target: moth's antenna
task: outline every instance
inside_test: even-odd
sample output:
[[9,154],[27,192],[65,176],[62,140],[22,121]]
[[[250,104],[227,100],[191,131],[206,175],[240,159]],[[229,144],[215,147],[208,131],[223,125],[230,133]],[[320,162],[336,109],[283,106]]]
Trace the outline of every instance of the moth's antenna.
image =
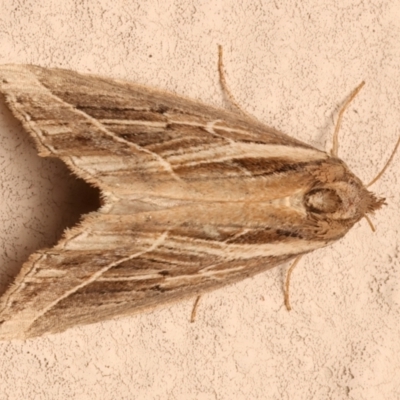
[[330,153],[331,153],[332,156],[338,156],[338,150],[339,146],[338,135],[344,113],[349,105],[359,92],[364,85],[366,84],[363,80],[352,92],[347,100],[341,108],[339,112],[338,116],[333,137],[333,145]]
[[[368,187],[375,183],[378,179],[379,180],[384,173],[385,172],[392,161],[397,151],[400,144],[400,137],[399,137],[395,146],[388,160],[382,169],[370,183],[364,187]],[[368,216],[369,215],[365,214],[364,217],[367,221],[372,231],[375,232],[375,228],[372,222]]]
[[366,187],[368,187],[372,185],[378,180],[379,180],[384,173],[385,172],[392,161],[397,151],[400,144],[400,137],[399,137],[392,153],[385,165],[382,169],[371,182],[366,185]]
[[[338,115],[338,120],[337,120],[333,137],[333,144],[331,152],[331,156],[338,156],[338,150],[339,146],[338,135],[340,128],[341,123],[344,113],[348,106],[351,102],[356,96],[364,85],[365,83],[363,80],[352,92],[347,100],[341,108]],[[390,157],[383,168],[377,175],[369,184],[365,185],[365,187],[368,187],[375,183],[384,173],[392,161],[397,150],[400,144],[400,136]],[[375,228],[372,222],[366,214],[364,216],[368,223],[372,231],[375,232]]]
[[[334,133],[333,138],[333,143],[332,148],[330,152],[332,156],[338,156],[339,144],[338,136],[340,128],[344,113],[352,101],[357,95],[361,89],[365,84],[363,80],[351,93],[350,95],[339,111]],[[291,276],[294,269],[300,260],[302,256],[298,256],[294,261],[287,273],[284,288],[284,299],[285,305],[288,311],[292,310],[291,309],[290,300],[290,286]],[[380,178],[392,160],[395,154],[400,143],[400,137],[388,161],[380,173],[374,178],[372,182],[367,185],[367,187],[373,184],[376,180]],[[370,220],[366,214],[365,217],[373,232],[375,232],[375,228]]]
[[231,104],[241,113],[247,117],[253,120],[258,120],[253,116],[244,110],[243,109],[236,100],[230,90],[225,77],[223,61],[223,50],[221,45],[218,45],[218,68],[220,81],[223,91],[227,96]]
[[[331,152],[331,156],[338,156],[338,152],[339,144],[338,135],[344,113],[351,102],[356,96],[364,85],[365,85],[365,81],[362,81],[351,93],[349,97],[340,110],[338,116],[333,137],[333,144]],[[400,136],[388,160],[385,165],[382,169],[370,183],[364,186],[368,187],[372,185],[378,180],[379,180],[391,163],[397,151],[400,144]],[[371,222],[369,221],[369,222],[371,226]]]

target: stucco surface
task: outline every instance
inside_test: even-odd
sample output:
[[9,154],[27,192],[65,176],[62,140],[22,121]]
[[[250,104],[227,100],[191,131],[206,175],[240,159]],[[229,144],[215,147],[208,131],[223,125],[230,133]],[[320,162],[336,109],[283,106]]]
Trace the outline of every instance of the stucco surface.
[[[292,313],[284,309],[282,289],[286,265],[203,297],[195,324],[188,323],[193,301],[186,301],[137,316],[72,329],[62,334],[22,341],[0,342],[0,400],[17,399],[297,399],[352,399],[363,400],[400,399],[400,334],[399,187],[400,153],[384,176],[371,189],[387,198],[387,205],[374,216],[375,234],[363,220],[335,245],[304,257],[292,278]],[[362,79],[367,83],[344,117],[340,140],[340,156],[363,181],[369,182],[384,165],[400,133],[400,0],[391,1],[233,1],[156,0],[138,1],[33,1],[0,0],[0,63],[26,63],[65,68],[122,78],[165,89],[219,106],[225,106],[217,75],[217,43],[224,46],[227,81],[241,106],[260,120],[318,148],[330,149],[337,107]],[[82,188],[76,185],[61,162],[39,158],[30,139],[1,102],[0,107],[0,285],[3,290],[32,251],[55,242],[65,225],[74,223]]]

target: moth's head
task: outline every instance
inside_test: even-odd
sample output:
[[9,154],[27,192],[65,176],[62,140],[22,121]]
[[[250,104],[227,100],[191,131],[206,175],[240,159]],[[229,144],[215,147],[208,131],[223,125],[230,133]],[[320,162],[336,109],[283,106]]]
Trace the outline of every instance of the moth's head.
[[[400,136],[390,156],[383,168],[377,175],[368,185],[364,185],[349,169],[344,162],[334,156],[330,157],[316,168],[312,167],[307,170],[315,181],[311,189],[304,195],[304,205],[309,213],[312,215],[344,223],[346,225],[352,225],[359,220],[364,217],[368,220],[372,229],[374,230],[372,225],[367,216],[368,213],[372,213],[376,210],[382,207],[385,203],[385,199],[376,197],[376,195],[366,189],[381,177],[392,161],[400,145]],[[355,93],[363,86],[361,84]]]
[[371,213],[380,208],[385,202],[385,198],[378,198],[371,192],[366,189],[359,179],[354,176],[349,177],[346,173],[346,179],[339,181],[317,185],[305,194],[304,199],[304,203],[307,211],[315,215],[335,220],[346,220],[350,223],[353,224],[369,213]]

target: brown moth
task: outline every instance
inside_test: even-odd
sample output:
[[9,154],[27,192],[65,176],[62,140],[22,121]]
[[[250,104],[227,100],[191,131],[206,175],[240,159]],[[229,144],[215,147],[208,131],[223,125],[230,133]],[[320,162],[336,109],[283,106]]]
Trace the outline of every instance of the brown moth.
[[98,211],[85,215],[79,225],[67,231],[55,247],[35,252],[23,266],[14,283],[0,299],[0,339],[25,338],[63,331],[76,325],[92,323],[149,309],[170,302],[192,297],[244,279],[291,260],[297,256],[328,245],[342,237],[361,218],[382,206],[383,200],[372,194],[341,160],[244,116],[212,107],[181,97],[123,81],[87,75],[60,69],[49,69],[27,65],[2,65],[0,69],[0,90],[5,96],[8,106],[34,139],[41,156],[60,157],[77,176],[100,189],[104,203]]

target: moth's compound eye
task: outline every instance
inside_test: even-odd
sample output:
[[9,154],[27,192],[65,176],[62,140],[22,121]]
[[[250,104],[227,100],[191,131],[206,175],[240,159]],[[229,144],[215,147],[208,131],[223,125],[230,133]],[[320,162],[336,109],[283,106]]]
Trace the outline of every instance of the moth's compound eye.
[[340,209],[342,205],[342,201],[341,199],[335,190],[326,188],[315,188],[307,193],[304,198],[306,207],[308,211],[315,213],[327,213],[331,214],[334,213]]

